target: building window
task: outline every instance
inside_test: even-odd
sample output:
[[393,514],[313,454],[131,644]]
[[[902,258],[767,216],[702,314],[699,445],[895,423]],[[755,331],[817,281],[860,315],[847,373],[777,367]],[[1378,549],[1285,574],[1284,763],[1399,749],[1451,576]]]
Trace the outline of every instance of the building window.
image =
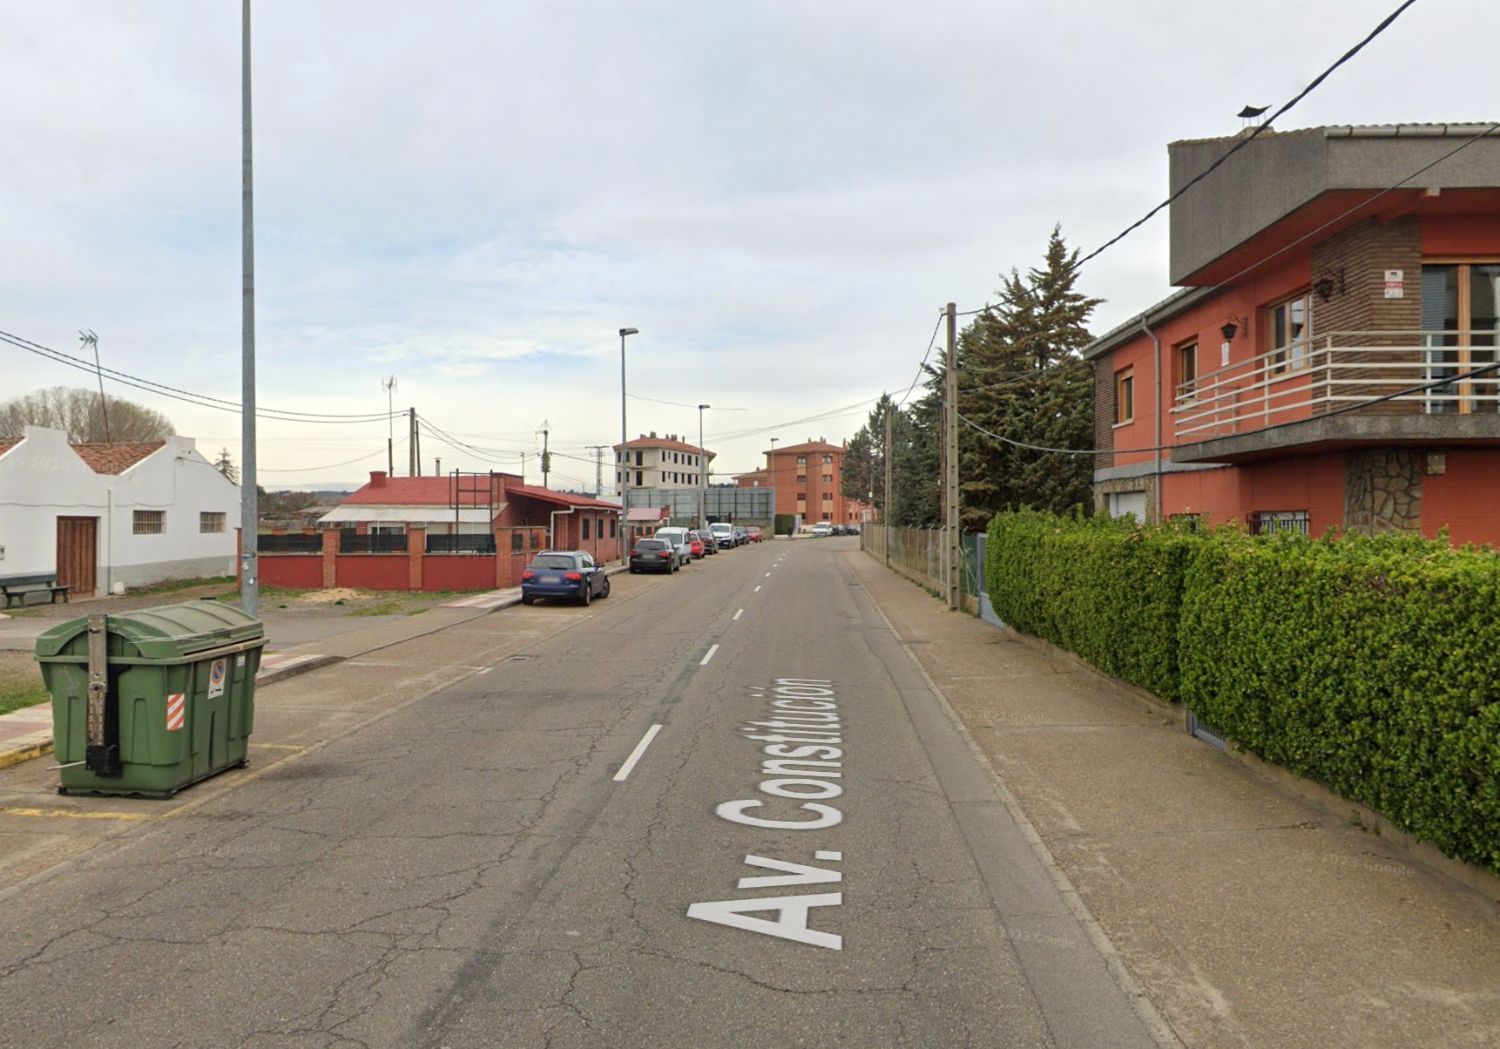
[[1133,390],[1133,367],[1124,369],[1115,374],[1115,425],[1119,425],[1132,422],[1134,417]]
[[1126,492],[1112,492],[1107,495],[1106,509],[1111,518],[1133,517],[1137,522],[1144,523],[1147,518],[1147,493],[1143,491],[1130,491]]
[[806,465],[806,456],[798,456],[796,460],[796,465]]
[[823,492],[821,497],[823,502],[826,503],[832,502],[832,493],[828,492]]
[[1196,339],[1176,346],[1174,353],[1177,371],[1176,378],[1176,395],[1178,399],[1191,398],[1196,395],[1198,355],[1198,344]]
[[200,533],[224,533],[226,528],[226,514],[222,512],[200,512]]
[[613,539],[617,537],[616,524],[616,518],[611,517],[609,521],[610,526],[609,531],[609,537]]
[[1270,341],[1268,362],[1271,373],[1278,374],[1290,369],[1300,369],[1307,364],[1309,303],[1306,293],[1271,307],[1267,310],[1268,322],[1266,327]]
[[822,479],[824,483],[831,484],[833,480],[833,477],[831,473],[826,473],[822,475]]
[[805,474],[798,474],[796,477],[796,483],[801,484],[805,484],[807,479]]
[[512,552],[522,552],[524,548],[525,537],[522,532],[513,531],[511,535],[511,548]]
[[643,452],[638,450],[635,454],[635,465],[639,467],[643,465]]
[[635,479],[634,483],[636,487],[643,487],[643,472],[638,469],[635,473]]
[[833,458],[831,454],[824,454],[822,457],[822,463],[825,465],[831,465],[833,461]]
[[581,529],[581,540],[590,540],[590,518],[586,516],[582,518]]
[[133,534],[142,535],[152,535],[163,534],[165,511],[135,510],[133,514]]
[[1308,535],[1311,529],[1308,511],[1259,511],[1249,515],[1249,527],[1252,535],[1264,535],[1284,532]]
[[530,534],[530,546],[532,549],[536,549],[540,547],[540,533],[533,530]]

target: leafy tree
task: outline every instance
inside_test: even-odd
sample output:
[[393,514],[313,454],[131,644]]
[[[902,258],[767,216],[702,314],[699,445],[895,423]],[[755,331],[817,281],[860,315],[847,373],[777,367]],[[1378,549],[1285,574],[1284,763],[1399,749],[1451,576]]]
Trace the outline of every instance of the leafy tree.
[[[1079,351],[1092,339],[1086,324],[1099,301],[1075,290],[1078,252],[1067,248],[1058,227],[1053,229],[1042,264],[1023,275],[1014,269],[1002,281],[996,306],[978,317],[962,332],[959,343],[959,413],[977,426],[1021,444],[1085,451],[1093,448],[1093,373]],[[1091,505],[1093,456],[1034,450],[987,436],[960,422],[959,443],[962,520],[965,530],[982,530],[996,511],[1031,507],[1061,513],[1076,505]]]
[[158,440],[176,434],[172,422],[160,412],[124,399],[106,396],[104,405],[107,409],[108,428],[106,437],[105,416],[98,392],[85,389],[54,387],[18,397],[0,404],[0,436],[19,435],[27,424],[65,430],[72,443],[134,442]]

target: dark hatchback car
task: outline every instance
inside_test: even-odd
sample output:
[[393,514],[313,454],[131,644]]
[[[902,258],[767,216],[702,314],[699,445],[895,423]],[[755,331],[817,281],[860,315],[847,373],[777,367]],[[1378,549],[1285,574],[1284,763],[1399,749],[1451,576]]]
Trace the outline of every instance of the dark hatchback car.
[[578,551],[541,551],[522,574],[522,604],[531,605],[538,597],[571,599],[587,606],[593,597],[606,598],[610,591],[610,582],[604,566],[596,564],[589,553]]
[[665,540],[651,539],[642,539],[637,541],[632,551],[629,564],[630,573],[657,571],[669,574],[678,570],[678,562],[673,545]]
[[719,547],[710,530],[704,529],[702,530],[695,530],[695,534],[699,537],[703,547],[704,556],[718,553]]

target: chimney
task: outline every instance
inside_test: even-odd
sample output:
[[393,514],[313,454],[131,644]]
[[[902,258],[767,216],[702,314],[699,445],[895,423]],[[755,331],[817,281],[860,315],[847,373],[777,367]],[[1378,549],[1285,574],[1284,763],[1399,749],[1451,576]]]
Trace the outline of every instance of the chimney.
[[650,431],[649,437],[653,439],[657,437],[657,435],[656,431]]
[[379,488],[387,487],[387,473],[384,471],[370,471],[370,487]]

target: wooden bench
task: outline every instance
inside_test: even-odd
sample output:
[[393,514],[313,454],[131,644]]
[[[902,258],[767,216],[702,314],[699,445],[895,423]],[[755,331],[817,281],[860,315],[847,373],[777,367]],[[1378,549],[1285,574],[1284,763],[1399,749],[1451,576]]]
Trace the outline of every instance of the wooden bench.
[[56,585],[56,573],[23,575],[0,577],[0,593],[5,599],[5,608],[10,609],[16,602],[24,607],[27,594],[45,592],[50,594],[51,602],[55,604],[60,594],[64,603],[68,603],[69,585]]

